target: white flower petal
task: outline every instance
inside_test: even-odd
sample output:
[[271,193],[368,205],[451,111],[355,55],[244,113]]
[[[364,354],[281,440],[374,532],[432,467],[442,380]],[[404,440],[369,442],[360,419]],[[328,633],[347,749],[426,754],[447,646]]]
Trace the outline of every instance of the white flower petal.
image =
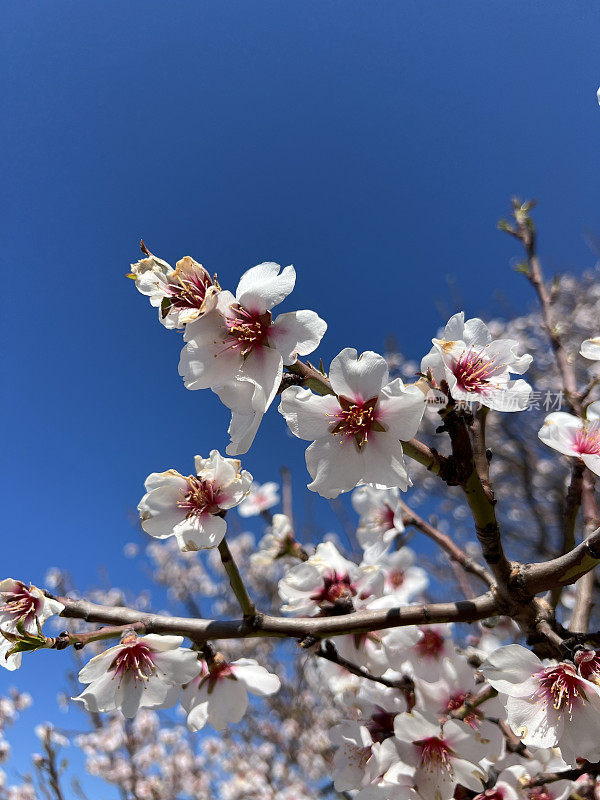
[[389,373],[387,363],[382,356],[372,351],[364,351],[359,358],[357,352],[354,348],[345,348],[331,362],[329,377],[333,388],[336,394],[345,396],[351,399],[364,402],[379,395],[382,389],[388,382]]
[[327,324],[313,311],[307,310],[280,314],[275,320],[269,333],[269,337],[283,357],[283,363],[287,365],[292,364],[296,359],[298,355],[303,356],[310,354],[317,348],[327,328]]
[[270,262],[264,262],[246,271],[240,279],[236,292],[236,300],[246,309],[257,314],[261,314],[277,305],[290,294],[294,287],[296,278],[294,267],[290,265],[286,267],[280,272],[280,265]]

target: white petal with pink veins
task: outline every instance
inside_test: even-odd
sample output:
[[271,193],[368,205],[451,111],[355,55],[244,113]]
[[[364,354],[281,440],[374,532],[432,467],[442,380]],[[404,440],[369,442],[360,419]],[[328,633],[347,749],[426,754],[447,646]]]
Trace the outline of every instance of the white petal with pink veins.
[[382,389],[388,382],[389,373],[387,363],[382,356],[372,351],[364,351],[359,358],[355,348],[345,348],[331,362],[329,377],[333,390],[339,395],[343,395],[351,399],[363,402],[379,395]]
[[303,356],[310,354],[317,348],[327,328],[327,324],[313,311],[307,310],[280,314],[275,320],[269,332],[269,339],[281,354],[283,358],[283,363],[287,365],[293,364],[298,355]]
[[240,279],[236,292],[236,299],[243,307],[252,312],[260,314],[270,310],[288,296],[294,288],[296,277],[295,269],[291,265],[286,267],[280,272],[280,265],[270,262],[264,262],[246,271]]

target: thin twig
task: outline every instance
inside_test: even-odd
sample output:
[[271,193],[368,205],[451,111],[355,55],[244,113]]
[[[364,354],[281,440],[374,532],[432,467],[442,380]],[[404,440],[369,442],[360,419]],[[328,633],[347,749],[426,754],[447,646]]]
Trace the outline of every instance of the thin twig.
[[444,534],[421,517],[400,499],[399,504],[404,514],[403,521],[406,526],[413,526],[431,539],[450,556],[451,560],[457,563],[467,572],[476,576],[489,586],[493,585],[494,579],[490,572],[463,551],[448,535]]
[[245,617],[253,617],[256,613],[256,609],[248,593],[240,573],[238,569],[228,545],[226,539],[223,539],[218,547],[222,563],[228,576],[231,588],[238,602]]

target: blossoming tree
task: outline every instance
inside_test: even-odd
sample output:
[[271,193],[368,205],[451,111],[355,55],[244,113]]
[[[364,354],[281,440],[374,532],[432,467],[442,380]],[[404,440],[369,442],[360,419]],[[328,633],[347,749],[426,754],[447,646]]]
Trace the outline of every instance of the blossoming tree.
[[[234,295],[189,256],[173,267],[146,251],[129,273],[166,328],[184,331],[179,370],[187,389],[211,389],[231,412],[227,453],[195,454],[194,473],[151,472],[138,506],[157,580],[168,588],[186,615],[159,614],[116,593],[82,600],[60,573],[52,573],[46,590],[9,577],[0,586],[1,665],[15,671],[25,651],[72,649],[78,666],[77,701],[89,716],[91,729],[76,739],[90,770],[116,786],[123,800],[225,797],[300,800],[322,796],[356,797],[360,800],[484,800],[552,800],[600,796],[600,634],[593,629],[594,569],[600,562],[600,522],[594,483],[600,472],[600,401],[594,401],[600,348],[597,289],[588,291],[566,319],[575,291],[545,284],[538,256],[530,203],[513,202],[512,219],[499,225],[525,249],[520,268],[540,299],[537,317],[502,327],[454,313],[418,366],[406,364],[400,354],[342,349],[327,369],[309,362],[326,332],[326,323],[310,310],[272,314],[295,287],[295,269],[265,262],[242,274]],[[332,501],[349,491],[357,516],[356,553],[344,553],[335,539],[309,543],[296,536],[288,483],[284,481],[282,514],[277,483],[257,484],[239,460],[260,433],[261,420],[279,396],[278,410],[293,436],[307,442],[308,489]],[[46,726],[37,731],[43,751],[33,759],[40,792],[62,800],[60,749],[68,743],[61,732]],[[436,562],[418,564],[408,541],[416,530],[437,544],[453,595],[432,599],[443,590]],[[246,535],[232,535],[234,514],[263,517],[266,531],[258,546]],[[38,797],[34,778],[0,791],[9,800]],[[186,724],[161,725],[160,710],[178,707]],[[17,694],[4,700],[7,721],[29,702]],[[53,617],[61,630],[50,636]]]

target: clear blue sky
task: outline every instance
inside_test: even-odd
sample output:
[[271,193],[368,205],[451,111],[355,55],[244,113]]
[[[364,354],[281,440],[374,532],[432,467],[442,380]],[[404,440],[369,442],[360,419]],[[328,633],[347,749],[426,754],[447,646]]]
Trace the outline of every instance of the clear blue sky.
[[[1,144],[5,204],[2,217],[4,266],[3,533],[2,574],[41,582],[48,565],[72,569],[83,586],[95,580],[101,562],[118,585],[142,585],[120,553],[135,534],[127,521],[149,472],[173,467],[189,472],[194,454],[226,446],[226,415],[213,394],[186,391],[177,375],[179,336],[162,328],[147,303],[124,276],[143,236],[153,252],[172,262],[190,253],[233,290],[241,271],[265,259],[295,264],[299,280],[285,310],[313,308],[330,323],[320,353],[326,363],[344,346],[382,351],[386,335],[394,333],[409,356],[421,357],[441,321],[438,303],[455,312],[445,278],[452,275],[469,315],[491,312],[497,288],[521,311],[531,303],[528,287],[510,268],[516,245],[494,229],[514,193],[539,198],[540,248],[547,270],[582,270],[593,261],[581,234],[600,230],[600,114],[595,95],[600,79],[598,2],[365,1],[141,2],[5,2],[1,50],[4,104]],[[273,409],[244,465],[261,481],[276,478],[280,463],[292,466],[299,507],[305,478],[302,443],[288,438]],[[33,690],[38,706],[30,719],[53,716],[54,688],[60,688],[61,654],[47,653],[28,659],[22,674],[0,674],[0,690],[12,682]],[[31,731],[23,726],[14,740],[19,767],[32,744]]]

